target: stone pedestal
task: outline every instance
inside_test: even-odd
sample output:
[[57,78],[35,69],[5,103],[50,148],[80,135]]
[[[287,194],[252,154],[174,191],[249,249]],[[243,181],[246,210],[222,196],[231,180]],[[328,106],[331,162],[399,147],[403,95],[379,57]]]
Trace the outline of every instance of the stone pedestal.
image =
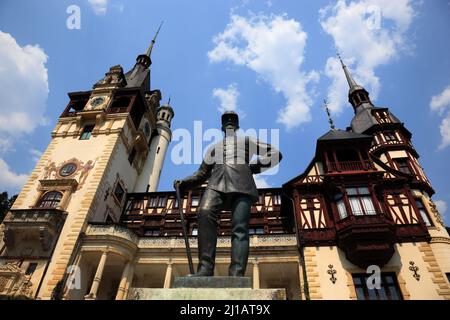
[[172,288],[168,289],[144,288],[131,288],[129,292],[128,299],[135,300],[286,300],[286,294],[285,289],[251,289],[251,278],[241,277],[176,277]]
[[212,277],[176,277],[173,284],[173,288],[252,288],[252,282],[251,278],[247,277],[235,277],[217,276]]

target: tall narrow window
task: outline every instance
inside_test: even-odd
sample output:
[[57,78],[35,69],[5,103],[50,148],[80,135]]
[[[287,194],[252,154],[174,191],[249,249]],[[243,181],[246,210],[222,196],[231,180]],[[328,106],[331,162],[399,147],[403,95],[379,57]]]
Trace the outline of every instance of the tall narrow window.
[[199,205],[200,198],[199,195],[192,195],[191,200],[191,206],[196,207]]
[[432,225],[431,220],[425,207],[421,199],[416,199],[416,203],[420,214],[427,227],[433,226]]
[[132,164],[136,155],[136,150],[133,146],[133,148],[130,154],[129,155],[128,160],[130,164]]
[[385,132],[384,134],[386,141],[396,141],[398,140],[394,132]]
[[372,200],[370,193],[367,187],[357,187],[353,188],[348,188],[347,193],[352,211],[353,215],[375,215],[376,213]]
[[152,208],[156,208],[158,203],[158,198],[156,197],[152,197],[149,199],[148,206],[148,207]]
[[258,199],[258,200],[257,204],[262,205],[264,205],[264,201],[265,197],[264,194],[259,194]]
[[164,207],[166,206],[166,202],[167,198],[164,196],[160,196],[158,199],[158,207]]
[[398,158],[393,160],[395,161],[395,162],[399,171],[400,171],[407,174],[412,174],[411,170],[408,163],[408,159],[406,158]]
[[93,128],[94,130],[94,125],[86,125],[85,127],[84,125],[83,131],[80,137],[80,140],[86,140],[90,139],[90,138],[92,134]]
[[347,211],[345,206],[343,194],[339,193],[335,195],[335,198],[336,204],[340,218],[343,219],[347,217],[348,216]]
[[273,195],[273,205],[281,205],[281,195],[277,194]]
[[401,293],[396,277],[394,273],[381,273],[380,285],[380,289],[377,289],[371,286],[372,283],[369,279],[369,286],[367,282],[368,282],[369,274],[352,274],[354,285],[358,300],[403,300]]
[[46,193],[45,193],[40,200],[38,207],[41,208],[55,208],[58,206],[60,202],[62,197],[62,193],[57,191],[51,191]]

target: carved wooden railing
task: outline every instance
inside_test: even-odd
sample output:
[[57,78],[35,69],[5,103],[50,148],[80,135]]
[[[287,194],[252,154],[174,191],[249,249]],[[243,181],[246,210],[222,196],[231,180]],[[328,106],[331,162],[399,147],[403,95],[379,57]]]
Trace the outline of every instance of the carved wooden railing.
[[328,162],[327,164],[328,172],[335,172],[356,171],[365,171],[373,169],[372,165],[370,160],[365,160],[361,161],[350,161],[332,162]]

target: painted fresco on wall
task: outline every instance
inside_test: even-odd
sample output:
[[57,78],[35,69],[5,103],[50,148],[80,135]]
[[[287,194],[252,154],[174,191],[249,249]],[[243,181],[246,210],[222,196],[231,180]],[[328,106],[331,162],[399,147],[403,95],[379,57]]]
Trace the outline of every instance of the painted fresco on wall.
[[89,160],[85,163],[77,158],[72,158],[56,165],[55,161],[49,161],[44,168],[44,171],[42,177],[44,180],[65,179],[78,179],[78,185],[77,190],[81,189],[86,181],[88,177],[90,172],[94,167],[97,159],[93,160]]

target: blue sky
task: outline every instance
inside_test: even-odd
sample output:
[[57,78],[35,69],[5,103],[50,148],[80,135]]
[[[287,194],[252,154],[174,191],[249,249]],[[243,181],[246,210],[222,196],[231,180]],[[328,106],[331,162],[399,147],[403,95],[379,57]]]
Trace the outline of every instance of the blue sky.
[[[450,191],[448,187],[450,153],[450,1],[375,0],[345,1],[202,1],[49,0],[43,1],[1,0],[0,7],[0,189],[17,192],[34,166],[40,152],[44,151],[50,140],[50,132],[68,101],[67,92],[89,90],[112,65],[121,64],[127,71],[133,66],[136,56],[145,50],[161,20],[164,24],[152,55],[152,88],[161,89],[164,103],[170,95],[175,114],[173,129],[182,128],[192,130],[194,120],[201,120],[205,129],[219,127],[220,108],[236,108],[241,115],[241,128],[280,129],[280,149],[284,156],[278,174],[262,178],[259,183],[278,186],[302,172],[313,157],[316,139],[329,129],[321,101],[327,97],[337,127],[346,129],[354,113],[346,98],[348,89],[335,57],[338,49],[358,81],[365,86],[377,106],[388,106],[413,134],[413,143],[421,156],[420,161],[437,193],[434,198],[443,213],[450,202]],[[173,179],[183,177],[193,172],[198,165],[175,165],[170,160],[170,147],[160,183],[160,190],[170,190]],[[81,28],[71,30],[66,27],[67,9],[72,4],[81,9]]]

